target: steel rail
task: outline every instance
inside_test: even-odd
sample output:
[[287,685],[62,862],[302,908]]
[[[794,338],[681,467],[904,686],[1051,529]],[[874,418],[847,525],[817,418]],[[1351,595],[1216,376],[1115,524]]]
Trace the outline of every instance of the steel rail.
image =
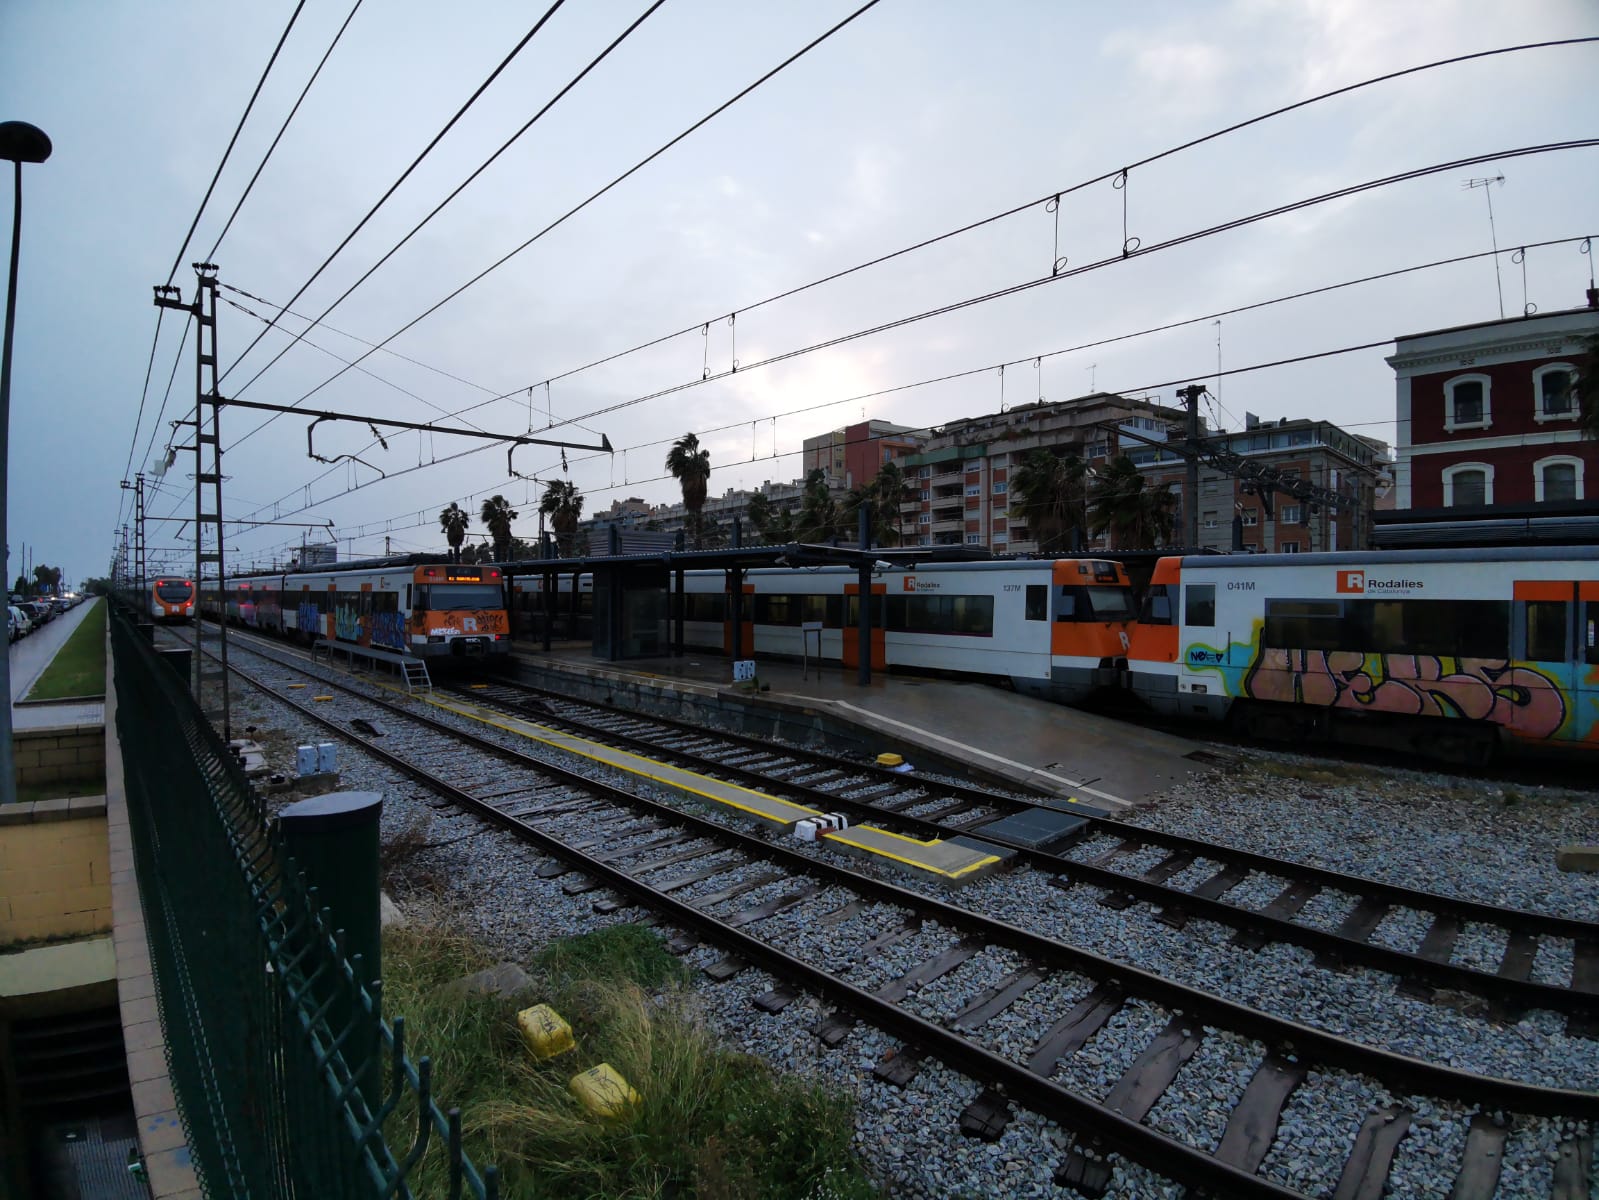
[[[1257,1010],[981,915],[842,866],[786,848],[494,742],[337,681],[319,677],[320,681],[388,712],[592,794],[597,793],[745,853],[936,920],[953,929],[984,936],[988,943],[1004,946],[1056,970],[1067,970],[1112,986],[1125,995],[1147,998],[1165,1009],[1267,1044],[1287,1056],[1309,1057],[1333,1069],[1363,1074],[1402,1094],[1417,1092],[1484,1108],[1581,1120],[1599,1120],[1599,1093],[1547,1087],[1459,1070],[1373,1047]],[[530,829],[524,823],[265,684],[230,663],[231,670],[280,701],[426,785],[438,789],[480,816],[517,831]],[[654,895],[654,890],[622,874],[629,895]],[[696,910],[696,929],[711,921],[722,941],[719,923]],[[609,881],[615,873],[602,863],[594,871]],[[1164,1147],[1175,1149],[1183,1144],[1156,1134]],[[673,911],[682,903],[661,897]]]
[[[608,729],[566,715],[541,713],[531,717],[638,751],[706,766],[736,781],[773,793],[781,790],[826,810],[842,810],[921,837],[958,835],[992,842],[1016,852],[1018,860],[1037,870],[1070,878],[1074,882],[1118,892],[1167,911],[1173,910],[1300,947],[1344,963],[1369,967],[1407,980],[1480,995],[1510,1009],[1546,1009],[1570,1017],[1599,1018],[1599,994],[1567,986],[1513,978],[1433,959],[1226,902],[1031,847],[983,830],[953,829],[940,823],[876,808],[870,800],[853,800],[801,783],[795,783],[655,744],[647,738]],[[866,769],[845,761],[739,737],[726,739],[764,752],[835,765],[839,769],[864,774]],[[991,807],[1003,806],[1006,798],[943,783],[922,781],[931,801],[946,795]],[[1256,869],[1291,882],[1302,879],[1297,863],[1244,853],[1272,865]],[[662,723],[700,737],[727,737],[720,731],[700,729],[651,714],[625,714],[637,720]],[[1225,864],[1232,861],[1206,843],[1180,839],[1176,849]],[[1338,890],[1360,897],[1377,891],[1365,877],[1341,875]],[[1142,827],[1113,823],[1129,837],[1141,840]],[[1574,922],[1585,929],[1584,937],[1599,939],[1599,925]],[[1382,894],[1431,896],[1401,888],[1383,887]],[[904,786],[907,777],[883,770],[882,778]],[[1388,900],[1419,911],[1432,911],[1416,901]],[[449,692],[482,703],[475,694],[451,688]],[[1543,936],[1570,936],[1540,929]],[[1028,806],[1012,800],[1016,811]]]

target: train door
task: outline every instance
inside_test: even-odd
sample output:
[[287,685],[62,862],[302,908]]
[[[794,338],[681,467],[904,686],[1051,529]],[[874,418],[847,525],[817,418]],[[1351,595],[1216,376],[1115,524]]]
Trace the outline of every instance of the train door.
[[[858,634],[860,610],[859,605],[860,588],[858,583],[846,583],[843,588],[846,597],[842,647],[842,664],[846,669],[859,667],[859,639]],[[871,602],[870,657],[870,668],[874,670],[886,669],[886,641],[884,624],[886,616],[886,584],[872,583],[871,594],[875,599]]]
[[1593,686],[1583,678],[1593,672],[1586,664],[1591,654],[1586,606],[1579,602],[1577,581],[1515,581],[1512,632],[1514,658],[1519,660],[1495,689],[1500,699],[1510,701],[1509,728],[1518,737],[1529,741],[1578,740],[1590,734],[1593,721]]

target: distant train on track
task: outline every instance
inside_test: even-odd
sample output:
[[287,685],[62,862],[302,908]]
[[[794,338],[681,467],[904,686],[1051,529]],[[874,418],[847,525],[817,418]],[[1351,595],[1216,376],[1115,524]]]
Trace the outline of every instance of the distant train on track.
[[1231,722],[1251,736],[1382,745],[1465,763],[1487,763],[1501,748],[1599,750],[1599,547],[1573,547],[1189,557],[1160,559],[1130,638],[1128,683],[1134,694],[1157,713]]
[[158,622],[173,622],[193,619],[194,613],[195,591],[192,579],[177,576],[159,576],[150,582],[148,591],[143,598],[143,607],[148,616]]
[[[290,572],[233,576],[225,581],[227,618],[236,623],[285,636],[328,641],[426,658],[456,657],[497,658],[510,652],[510,635],[502,571],[499,566],[455,564],[410,556],[402,559],[371,560]],[[207,615],[214,617],[219,609],[214,581],[205,588],[201,603]]]

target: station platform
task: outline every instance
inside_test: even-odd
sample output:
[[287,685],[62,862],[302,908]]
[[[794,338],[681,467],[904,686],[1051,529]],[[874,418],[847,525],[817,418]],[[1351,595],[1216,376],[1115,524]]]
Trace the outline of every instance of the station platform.
[[874,671],[870,683],[860,685],[854,668],[783,661],[757,661],[757,686],[731,683],[731,662],[721,656],[698,653],[611,663],[594,660],[589,643],[556,644],[549,652],[516,645],[510,657],[520,673],[550,680],[566,675],[592,689],[603,685],[786,710],[797,715],[820,714],[860,731],[874,747],[899,753],[914,765],[918,753],[965,766],[988,777],[1033,789],[1066,804],[1075,801],[1114,811],[1129,809],[1182,781],[1203,765],[1191,757],[1200,748],[1190,740],[1125,721],[1028,697],[985,683]]

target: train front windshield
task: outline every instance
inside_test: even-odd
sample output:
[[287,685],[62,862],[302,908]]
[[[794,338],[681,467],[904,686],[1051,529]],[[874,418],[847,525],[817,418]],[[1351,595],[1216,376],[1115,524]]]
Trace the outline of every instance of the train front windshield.
[[1136,615],[1130,589],[1124,586],[1089,586],[1067,585],[1061,587],[1056,620],[1061,621],[1091,622],[1096,621],[1131,621]]
[[192,597],[193,591],[191,584],[186,582],[162,580],[156,582],[155,587],[156,594],[161,600],[171,603],[187,601]]
[[453,611],[499,609],[504,608],[504,597],[500,587],[492,584],[442,584],[419,586],[413,599],[415,609],[429,611]]

